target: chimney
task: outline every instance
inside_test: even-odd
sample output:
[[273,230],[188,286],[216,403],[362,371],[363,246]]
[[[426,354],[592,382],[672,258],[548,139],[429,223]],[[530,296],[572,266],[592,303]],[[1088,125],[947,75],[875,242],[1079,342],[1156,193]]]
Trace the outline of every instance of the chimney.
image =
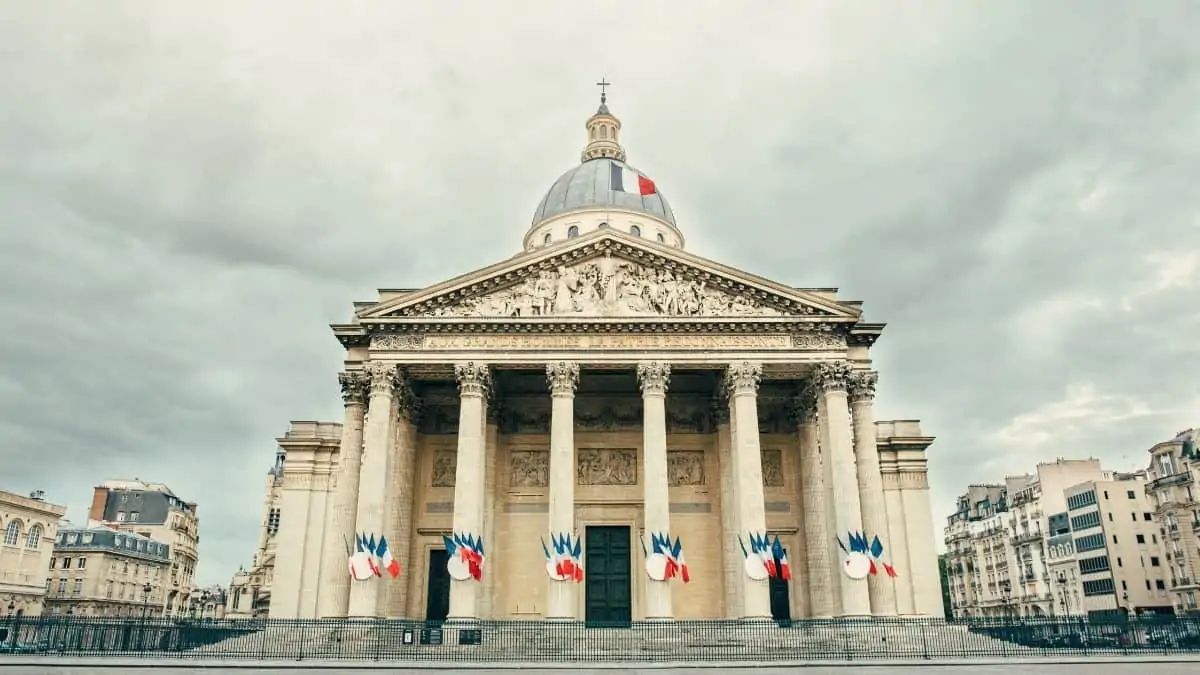
[[109,491],[106,487],[95,487],[89,512],[88,519],[98,521],[104,520],[104,512]]

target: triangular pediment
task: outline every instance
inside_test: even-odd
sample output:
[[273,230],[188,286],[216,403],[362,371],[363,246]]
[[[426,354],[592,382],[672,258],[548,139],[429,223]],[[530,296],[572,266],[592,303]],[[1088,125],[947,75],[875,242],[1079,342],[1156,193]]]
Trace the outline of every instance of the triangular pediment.
[[681,251],[614,231],[598,231],[566,243],[530,253],[359,311],[359,319],[420,318],[507,318],[523,320],[585,318],[712,318],[826,317],[853,320],[860,316],[858,309],[812,293],[798,291]]

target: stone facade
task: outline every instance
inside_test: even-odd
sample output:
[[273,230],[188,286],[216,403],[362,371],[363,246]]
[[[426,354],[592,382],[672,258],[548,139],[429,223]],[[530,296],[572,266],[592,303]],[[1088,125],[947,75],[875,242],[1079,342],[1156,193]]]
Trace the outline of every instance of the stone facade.
[[171,580],[172,558],[169,545],[132,533],[101,525],[94,521],[89,526],[81,528],[63,526],[58,533],[45,584],[47,593],[44,614],[98,617],[160,617],[164,615],[165,599],[174,589]]
[[225,594],[226,602],[222,615],[228,618],[260,618],[268,616],[275,565],[279,527],[281,523],[286,452],[281,446],[277,451],[275,463],[269,471],[265,480],[263,501],[258,544],[249,569],[241,568],[235,573]]
[[46,502],[38,491],[28,497],[0,490],[0,615],[36,616],[41,614],[46,590],[46,574],[61,520],[67,507]]
[[[519,254],[475,272],[416,291],[384,290],[376,302],[358,303],[352,321],[332,327],[347,354],[340,382],[345,412],[338,433],[296,463],[289,449],[279,547],[295,553],[277,561],[271,617],[618,620],[941,615],[941,597],[924,453],[932,442],[914,421],[877,422],[872,409],[876,380],[869,352],[885,326],[863,320],[861,303],[839,299],[835,290],[792,288],[688,253],[673,214],[655,183],[626,164],[617,121],[604,103],[590,121],[583,165],[564,174],[542,200]],[[369,542],[384,537],[402,573],[352,582],[347,560],[360,534]],[[578,547],[584,574],[568,580],[546,556],[557,540],[568,558]],[[842,549],[869,544],[877,536],[884,549],[874,576]],[[786,584],[763,573],[786,553],[794,578]],[[669,571],[666,560],[687,564],[689,583]],[[785,549],[756,554],[755,541]]]

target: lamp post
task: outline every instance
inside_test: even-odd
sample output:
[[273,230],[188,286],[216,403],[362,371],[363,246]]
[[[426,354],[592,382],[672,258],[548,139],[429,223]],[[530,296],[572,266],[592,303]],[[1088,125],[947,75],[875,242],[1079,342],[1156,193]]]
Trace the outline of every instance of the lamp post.
[[1057,582],[1060,587],[1062,595],[1062,602],[1066,617],[1070,620],[1071,612],[1070,599],[1067,587],[1068,581],[1066,573],[1060,571],[1057,576]]

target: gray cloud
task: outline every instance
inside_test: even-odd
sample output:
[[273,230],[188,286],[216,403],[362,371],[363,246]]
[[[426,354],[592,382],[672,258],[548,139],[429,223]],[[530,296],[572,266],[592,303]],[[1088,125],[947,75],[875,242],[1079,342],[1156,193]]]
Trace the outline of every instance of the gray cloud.
[[478,3],[204,3],[9,3],[0,30],[0,354],[0,428],[6,440],[6,489],[43,489],[81,518],[92,485],[107,477],[135,475],[165,481],[202,506],[202,581],[223,581],[252,554],[263,476],[289,419],[338,419],[335,377],[342,353],[326,328],[377,288],[428,284],[514,254],[542,191],[576,160],[600,75],[616,81],[611,98],[632,163],[651,174],[671,199],[694,252],[796,285],[838,286],[889,327],[877,348],[881,417],[919,417],[938,440],[931,452],[937,514],[944,515],[964,481],[993,479],[1055,456],[1095,455],[1117,469],[1142,465],[1149,445],[1196,421],[1200,390],[1184,365],[1195,359],[1200,251],[1200,45],[1188,34],[1200,19],[1195,3],[756,2],[623,3],[589,6],[528,0],[520,11]]

